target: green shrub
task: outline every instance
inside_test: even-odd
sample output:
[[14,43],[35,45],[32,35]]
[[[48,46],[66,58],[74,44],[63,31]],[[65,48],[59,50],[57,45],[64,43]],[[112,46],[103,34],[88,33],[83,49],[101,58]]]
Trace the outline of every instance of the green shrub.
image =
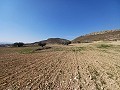
[[104,44],[100,44],[102,45],[98,46],[98,48],[108,48],[112,46],[110,45]]
[[22,54],[27,54],[32,53],[35,51],[31,48],[24,48],[26,49],[22,49],[21,51],[18,52]]
[[81,51],[85,50],[85,47],[74,47],[76,48],[72,48],[72,50],[73,52],[78,51],[80,52]]

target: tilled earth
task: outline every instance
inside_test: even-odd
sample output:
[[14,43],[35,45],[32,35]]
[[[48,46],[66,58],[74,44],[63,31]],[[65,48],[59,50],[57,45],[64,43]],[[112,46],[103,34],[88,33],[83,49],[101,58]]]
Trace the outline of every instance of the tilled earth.
[[[102,49],[95,46],[87,46],[83,48],[83,47],[70,46],[69,49],[64,48],[60,50],[57,49],[53,50],[44,50],[39,52],[31,53],[23,54],[25,53],[14,52],[4,53],[0,53],[0,90],[120,90],[120,46],[119,46],[112,48]],[[15,50],[12,48],[10,49],[6,48],[0,48],[1,52],[6,50],[10,50],[12,49]]]

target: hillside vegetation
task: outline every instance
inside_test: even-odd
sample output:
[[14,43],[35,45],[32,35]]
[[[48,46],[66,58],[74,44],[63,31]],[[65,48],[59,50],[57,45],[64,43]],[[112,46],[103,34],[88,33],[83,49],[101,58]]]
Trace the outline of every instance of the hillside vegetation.
[[116,30],[112,30],[97,32],[91,33],[86,35],[75,38],[72,42],[75,43],[81,43],[86,42],[99,41],[115,41],[120,40],[120,29]]
[[[65,42],[69,42],[69,40],[60,38],[48,38],[47,40],[39,41],[42,42],[43,42],[47,44],[64,44]],[[40,42],[35,42],[35,43],[39,43]]]

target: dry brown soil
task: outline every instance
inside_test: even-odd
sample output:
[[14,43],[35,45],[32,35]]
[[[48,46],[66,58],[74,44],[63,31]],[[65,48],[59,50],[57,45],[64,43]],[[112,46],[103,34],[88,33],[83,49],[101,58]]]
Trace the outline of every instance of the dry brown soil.
[[113,45],[109,47],[100,47],[100,44],[88,44],[86,45],[82,44],[77,45],[63,46],[54,46],[49,50],[34,51],[35,47],[14,48],[0,48],[0,90],[120,90],[120,46],[118,45]]

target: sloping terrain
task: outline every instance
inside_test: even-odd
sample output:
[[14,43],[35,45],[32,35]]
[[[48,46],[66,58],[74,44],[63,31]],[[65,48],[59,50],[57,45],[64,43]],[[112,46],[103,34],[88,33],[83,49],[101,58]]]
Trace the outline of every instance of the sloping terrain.
[[[28,49],[22,48],[0,48],[0,90],[120,90],[120,47],[119,45],[99,44],[86,44],[81,46],[81,44],[75,44],[72,46],[52,46],[52,49],[35,52],[29,52],[35,48],[31,47],[26,48]],[[27,52],[28,53],[23,53],[23,52]]]
[[96,32],[82,36],[78,37],[71,42],[76,43],[86,42],[99,41],[113,41],[120,40],[120,29],[116,30],[109,30],[111,31],[107,30],[109,31]]
[[[60,38],[49,38],[49,39],[41,41],[42,42],[49,44],[63,44],[65,42],[69,42],[69,40]],[[37,41],[36,43],[38,43]]]

